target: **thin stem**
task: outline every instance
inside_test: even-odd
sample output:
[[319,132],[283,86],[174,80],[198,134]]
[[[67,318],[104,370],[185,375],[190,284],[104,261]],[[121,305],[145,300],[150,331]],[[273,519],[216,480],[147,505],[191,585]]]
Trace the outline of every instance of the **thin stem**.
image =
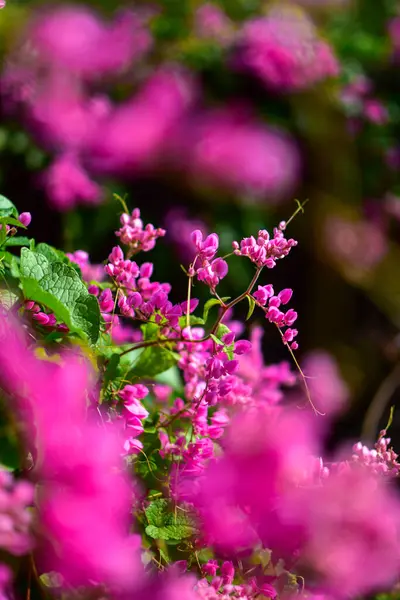
[[377,391],[368,409],[363,423],[362,432],[362,439],[372,441],[375,439],[379,421],[387,405],[390,401],[395,391],[400,385],[400,363],[398,363],[387,377],[383,381]]
[[298,203],[298,207],[286,223],[286,228],[290,223],[297,215],[300,212],[304,213],[304,208],[305,204],[309,201],[308,199],[301,203],[297,200],[295,201]]
[[181,337],[173,339],[160,339],[141,342],[119,354],[120,358],[121,357],[135,350],[159,345],[174,344],[181,342],[201,343],[210,339],[211,334],[214,334],[228,310],[243,300],[246,296],[250,295],[259,277],[263,267],[259,265],[246,291],[228,304],[223,306],[221,313],[214,324],[209,334],[198,340],[191,340]]
[[192,280],[192,276],[189,276],[188,279],[187,301],[186,318],[186,327],[189,328],[190,324],[190,310],[191,292]]

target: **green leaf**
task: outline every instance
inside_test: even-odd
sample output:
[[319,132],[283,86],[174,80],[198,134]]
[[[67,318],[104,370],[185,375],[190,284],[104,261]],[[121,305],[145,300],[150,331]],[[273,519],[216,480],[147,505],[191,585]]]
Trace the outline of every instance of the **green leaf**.
[[7,216],[5,217],[0,217],[0,222],[5,225],[12,225],[23,229],[27,229],[28,228],[19,221],[19,220],[12,216]]
[[[146,348],[142,351],[129,372],[127,377],[128,379],[142,377],[151,378],[168,370],[178,362],[179,355],[170,350],[163,345],[155,345]],[[156,341],[159,328],[157,325],[149,323],[142,327],[145,341]]]
[[6,239],[5,244],[6,247],[11,246],[9,247],[25,246],[29,247],[30,245],[30,241],[31,241],[28,237],[24,236],[15,236],[10,238]]
[[[222,337],[228,333],[230,333],[230,328],[225,325],[226,324],[220,323],[216,331],[216,336],[218,339],[222,339]],[[233,343],[229,346],[225,345],[224,350],[227,354],[231,361],[234,357],[233,353],[234,347],[234,343]]]
[[35,248],[35,252],[39,253],[47,258],[49,262],[61,261],[62,263],[65,255],[60,251],[57,250],[51,246],[47,244],[43,243],[39,243]]
[[145,512],[149,525],[153,525],[157,527],[161,527],[167,523],[168,511],[169,504],[168,500],[163,498],[159,498],[151,502],[149,506],[145,510]]
[[147,535],[153,539],[172,540],[179,540],[191,537],[196,531],[192,518],[185,512],[178,508],[172,512],[170,503],[166,500],[161,498],[153,501],[145,511],[149,524],[145,530]]
[[252,296],[246,296],[247,299],[249,303],[249,307],[248,312],[246,317],[246,321],[249,320],[253,313],[256,305],[255,302],[255,301]]
[[3,217],[14,216],[12,217],[18,218],[18,212],[14,204],[4,196],[0,195],[0,218]]
[[112,381],[117,378],[118,374],[118,369],[120,362],[120,354],[114,353],[109,360],[105,371],[104,380],[104,386],[106,386]]
[[[212,307],[217,305],[221,306],[221,303],[219,299],[215,298],[210,298],[206,303],[204,307],[203,315],[203,319],[204,323],[206,323],[208,318],[209,312]],[[227,297],[223,297],[225,298],[221,298],[222,302],[228,301],[231,298]]]
[[164,372],[156,376],[155,377],[155,382],[172,387],[173,390],[182,390],[183,385],[178,367],[174,366]]
[[216,336],[214,334],[210,333],[210,337],[217,345],[224,346],[224,342]]
[[87,337],[93,343],[97,342],[100,326],[100,312],[98,303],[96,298],[90,294],[74,268],[59,261],[49,261],[47,257],[40,253],[22,247],[20,268],[22,285],[25,297],[44,305],[55,313],[58,319],[66,323],[71,332],[75,332],[83,338]]
[[18,300],[18,296],[9,290],[7,289],[0,289],[0,304],[9,311]]
[[68,265],[76,270],[81,278],[81,271],[79,266],[68,258],[64,252],[44,243],[40,243],[36,246],[35,251],[43,255],[51,262],[60,261]]
[[[189,325],[192,326],[200,325],[204,325],[204,319],[201,318],[190,314],[189,319]],[[182,328],[186,327],[187,321],[186,315],[185,315],[179,318],[179,324]]]
[[13,256],[7,252],[4,253],[6,260],[9,259],[10,263],[10,270],[11,274],[15,279],[19,279],[20,277],[20,271],[19,267],[20,259],[14,256]]

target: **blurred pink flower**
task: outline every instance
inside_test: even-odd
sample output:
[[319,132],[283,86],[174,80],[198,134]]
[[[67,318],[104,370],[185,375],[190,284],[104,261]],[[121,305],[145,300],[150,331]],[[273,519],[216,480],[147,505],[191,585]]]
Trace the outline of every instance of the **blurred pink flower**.
[[361,271],[374,268],[382,259],[387,251],[387,243],[383,232],[374,224],[364,220],[356,221],[346,220],[339,217],[330,217],[325,224],[325,243],[329,253],[339,261],[345,263],[347,267]]
[[393,48],[393,52],[395,60],[398,60],[400,56],[400,15],[390,20],[388,26],[388,31],[392,44]]
[[30,23],[27,34],[30,43],[41,60],[57,69],[66,69],[76,75],[90,79],[97,79],[120,71],[125,68],[133,61],[141,57],[151,47],[151,37],[135,14],[126,11],[122,12],[110,23],[103,22],[98,14],[87,7],[76,5],[64,5],[60,7],[47,9],[40,14]]
[[91,264],[89,258],[89,254],[82,250],[78,250],[73,253],[68,253],[66,254],[69,259],[80,267],[82,275],[83,280],[87,282],[95,281],[100,282],[104,280],[105,276],[104,265],[100,264]]
[[92,136],[97,133],[103,119],[111,109],[111,104],[106,96],[99,96],[89,97],[77,80],[60,75],[50,77],[45,85],[38,85],[37,90],[29,103],[27,120],[29,126],[39,141],[46,147],[54,151],[71,151],[78,152],[83,150],[89,142]]
[[261,344],[264,331],[262,327],[254,327],[251,332],[251,351],[239,357],[239,366],[238,375],[245,383],[251,385],[251,396],[255,403],[261,402],[272,405],[282,401],[284,394],[281,386],[292,386],[296,383],[297,377],[291,370],[288,362],[283,362],[266,366],[264,360]]
[[42,183],[51,202],[60,210],[68,210],[74,207],[78,202],[92,205],[97,204],[101,201],[103,193],[101,187],[91,179],[74,154],[63,154],[56,158],[54,161],[42,175]]
[[197,182],[219,186],[240,194],[247,194],[258,200],[266,196],[273,200],[277,200],[290,193],[297,181],[299,174],[299,154],[292,140],[283,133],[256,120],[245,110],[235,108],[231,109],[217,109],[202,113],[194,114],[181,124],[170,144],[171,159],[175,161],[177,169],[188,172]]
[[388,214],[393,217],[400,222],[400,197],[396,196],[393,194],[388,194],[385,196],[384,203],[385,209]]
[[303,479],[310,463],[311,457],[317,453],[318,441],[308,415],[299,411],[268,409],[258,407],[241,413],[233,420],[224,440],[224,455],[211,463],[199,485],[198,493],[192,500],[199,511],[202,525],[202,532],[207,542],[225,550],[235,551],[254,543],[260,535],[265,547],[293,552],[299,542],[297,532],[289,524],[280,524],[278,510],[286,494],[290,494]]
[[388,149],[386,153],[385,159],[386,163],[390,169],[396,171],[400,170],[400,147],[398,146],[393,146]]
[[140,590],[135,593],[135,600],[200,600],[200,596],[195,589],[197,579],[192,575],[179,576],[179,567],[176,563],[168,568],[167,572],[158,575],[151,580]]
[[[30,531],[32,526],[33,516],[28,507],[32,505],[34,497],[34,487],[30,482],[23,480],[14,480],[11,473],[0,467],[0,547],[2,552],[6,552],[17,556],[21,556],[30,552],[33,547],[33,539]],[[3,573],[1,570],[2,564],[0,564],[0,590],[2,586]]]
[[383,125],[387,123],[389,119],[387,108],[384,106],[383,102],[377,99],[371,98],[364,101],[364,116],[371,122],[378,125]]
[[346,406],[349,399],[349,390],[346,384],[342,378],[336,361],[328,352],[317,350],[307,354],[305,358],[302,362],[302,368],[304,373],[307,378],[307,382],[313,403],[318,411],[331,415],[341,412]]
[[84,361],[73,355],[65,355],[60,364],[39,360],[27,347],[27,342],[18,326],[2,317],[0,321],[0,361],[2,385],[16,397],[21,419],[27,429],[28,447],[36,446],[35,472],[40,484],[37,500],[44,541],[42,562],[45,569],[58,571],[64,579],[65,584],[76,586],[98,582],[129,589],[140,579],[141,569],[136,540],[129,533],[132,492],[131,484],[122,470],[120,437],[112,426],[106,428],[100,427],[87,415],[87,393],[92,385],[88,368]]
[[132,174],[138,170],[153,166],[156,159],[162,151],[162,145],[169,136],[174,133],[174,128],[184,115],[192,101],[194,92],[191,79],[185,72],[170,68],[165,68],[155,73],[143,86],[136,96],[121,105],[114,108],[105,118],[100,127],[94,134],[86,150],[85,159],[90,168],[99,173],[113,173]]
[[272,87],[282,91],[291,91],[306,88],[327,77],[336,77],[339,72],[339,65],[331,47],[319,38],[316,30],[306,14],[300,10],[287,7],[283,9],[273,8],[266,17],[256,18],[245,23],[239,34],[235,63],[240,68],[252,72],[268,87]]
[[195,32],[198,37],[205,39],[213,39],[223,43],[229,41],[233,33],[232,22],[219,6],[211,3],[204,3],[195,11]]
[[329,476],[323,484],[300,495],[303,500],[297,499],[298,518],[307,523],[307,541],[301,552],[301,561],[314,571],[323,588],[337,597],[353,597],[370,593],[395,582],[400,565],[400,505],[398,499],[383,479],[375,476],[366,470],[359,469],[339,472]]
[[193,260],[196,250],[191,239],[192,232],[196,230],[200,230],[205,238],[208,234],[208,229],[202,220],[190,218],[185,210],[177,208],[172,208],[167,214],[165,220],[167,232],[167,239],[169,239],[176,248],[181,260],[188,264]]

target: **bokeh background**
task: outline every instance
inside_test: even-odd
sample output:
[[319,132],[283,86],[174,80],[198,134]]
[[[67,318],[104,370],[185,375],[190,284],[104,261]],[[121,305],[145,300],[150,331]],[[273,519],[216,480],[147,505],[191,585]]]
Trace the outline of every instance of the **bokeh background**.
[[[295,199],[308,203],[290,225],[290,233],[300,244],[274,271],[264,273],[262,282],[295,289],[292,304],[299,314],[298,359],[310,376],[318,372],[318,381],[309,380],[314,392],[347,407],[338,416],[332,442],[348,437],[372,439],[386,422],[391,404],[400,405],[400,141],[400,2],[396,0],[303,0],[298,2],[247,0],[216,0],[212,3],[190,0],[61,3],[7,0],[0,9],[0,193],[14,201],[20,211],[32,212],[31,236],[71,252],[79,249],[88,252],[92,263],[104,262],[113,244],[120,206],[114,194],[125,198],[130,208],[140,207],[144,221],[169,230],[153,254],[159,280],[172,282],[176,301],[184,299],[186,282],[179,265],[191,261],[190,230],[218,231],[223,252],[230,252],[232,241],[273,227],[296,211]],[[251,262],[237,259],[220,288],[223,296],[235,296],[243,290],[252,276]],[[274,328],[266,327],[263,343],[266,363],[290,359]],[[400,412],[395,413],[392,435],[400,443]],[[204,300],[206,291],[198,286],[194,294]]]

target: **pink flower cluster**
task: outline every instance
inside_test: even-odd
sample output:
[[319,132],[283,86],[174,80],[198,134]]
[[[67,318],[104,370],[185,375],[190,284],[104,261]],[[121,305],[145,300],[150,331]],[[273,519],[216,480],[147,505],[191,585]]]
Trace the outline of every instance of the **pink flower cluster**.
[[339,71],[339,66],[332,49],[327,43],[319,38],[315,28],[304,12],[286,7],[271,9],[266,17],[255,18],[245,23],[238,36],[235,64],[238,68],[251,72],[267,87],[285,91],[301,90],[307,88],[324,79],[337,76]]
[[383,125],[387,123],[389,119],[388,111],[383,102],[373,95],[373,91],[372,82],[364,76],[357,76],[349,84],[342,89],[341,94],[341,100],[348,112],[351,119],[352,128],[356,130],[360,128],[360,124],[356,119],[362,116],[366,120],[376,125]]
[[274,234],[272,238],[267,230],[259,230],[257,239],[253,236],[244,239],[239,243],[235,241],[232,244],[235,255],[246,256],[259,267],[263,267],[272,268],[276,266],[276,261],[287,256],[292,248],[298,244],[294,239],[286,239],[283,232],[286,226],[283,221],[278,228],[274,228]]
[[141,84],[139,92],[119,104],[112,102],[105,91],[110,82],[118,83],[118,78],[137,60],[145,55],[151,46],[151,37],[141,17],[129,11],[123,11],[107,24],[91,9],[75,5],[68,5],[41,11],[29,25],[24,35],[28,42],[15,49],[2,75],[2,95],[8,110],[13,113],[20,112],[28,127],[43,146],[55,155],[53,161],[40,179],[51,201],[61,210],[71,209],[78,203],[95,204],[103,200],[103,191],[97,180],[107,174],[131,175],[154,166],[166,138],[192,102],[193,86],[191,79],[183,69],[172,67],[162,67]]
[[77,5],[65,5],[60,7],[49,9],[37,17],[30,25],[28,35],[34,45],[35,50],[39,55],[41,60],[56,69],[63,69],[91,81],[106,76],[112,76],[131,65],[133,61],[137,61],[150,48],[152,40],[149,34],[135,14],[125,11],[117,15],[114,22],[108,23],[103,21],[98,14],[86,7]]
[[326,239],[326,246],[329,252],[336,261],[344,263],[346,270],[362,273],[371,269],[375,268],[387,253],[387,242],[383,232],[380,227],[371,222],[364,220],[353,221],[344,219],[340,217],[331,217],[326,223],[325,227]]
[[197,9],[194,16],[194,29],[197,36],[202,39],[214,40],[222,44],[226,44],[231,40],[233,32],[233,24],[229,18],[220,7],[215,4],[205,2]]
[[346,406],[351,392],[341,376],[337,363],[333,357],[327,352],[317,350],[307,354],[302,363],[303,371],[307,379],[308,386],[315,405],[318,410],[328,415],[334,415],[341,412]]
[[281,331],[283,327],[288,327],[282,334],[283,343],[290,344],[291,350],[296,350],[298,347],[298,343],[293,341],[299,332],[291,327],[297,319],[297,312],[292,309],[290,309],[284,313],[280,309],[280,307],[287,304],[291,299],[293,292],[290,288],[284,289],[275,296],[273,287],[270,284],[265,286],[258,286],[258,290],[253,293],[253,298],[257,301],[258,305],[264,308],[266,317],[270,322],[275,324]]
[[258,582],[256,577],[249,578],[246,582],[238,584],[234,584],[235,574],[235,569],[232,561],[224,561],[220,566],[217,560],[211,559],[201,567],[205,577],[198,582],[195,588],[200,598],[207,600],[217,600],[222,598],[226,600],[235,598],[245,600],[255,600],[260,597],[273,599],[277,596],[277,592],[271,584]]
[[285,557],[290,565],[290,557],[297,557],[297,565],[307,569],[309,576],[323,593],[341,597],[365,593],[395,580],[399,566],[399,546],[400,504],[385,481],[367,470],[353,469],[338,470],[317,485],[309,477],[312,458],[318,452],[319,440],[306,415],[284,410],[272,413],[258,409],[240,415],[232,423],[224,442],[224,455],[212,462],[204,474],[192,500],[199,509],[202,519],[202,528],[207,542],[225,551],[236,554],[242,549],[261,541],[264,547],[272,549],[275,556]]
[[140,217],[140,210],[137,208],[133,210],[131,215],[126,214],[124,213],[121,217],[121,223],[122,227],[116,232],[116,234],[124,245],[128,246],[130,254],[133,254],[140,251],[146,252],[153,249],[158,238],[165,236],[166,231],[161,228],[156,228],[151,224],[147,224],[144,228],[142,219]]
[[214,258],[218,250],[219,244],[219,239],[217,234],[213,233],[203,239],[203,235],[200,230],[196,230],[191,233],[191,238],[197,252],[193,262],[189,270],[189,275],[196,275],[199,281],[203,282],[210,287],[211,291],[215,293],[215,288],[228,273],[228,266],[225,260],[221,258]]
[[[26,340],[17,326],[2,318],[0,325],[1,331],[0,357],[2,385],[14,395],[21,406],[23,401],[29,405],[34,420],[24,423],[28,430],[28,443],[37,455],[35,473],[41,484],[38,504],[44,539],[42,560],[45,569],[57,571],[63,578],[65,585],[86,585],[94,581],[122,589],[133,585],[140,571],[139,558],[136,553],[136,539],[129,536],[129,515],[132,498],[131,485],[121,469],[119,436],[111,429],[101,428],[86,415],[86,391],[90,385],[87,366],[76,357],[65,355],[61,365],[38,360],[27,348]],[[32,426],[34,421],[37,430],[33,438]]]
[[24,309],[31,318],[35,323],[50,330],[58,331],[64,333],[68,333],[69,329],[65,323],[58,323],[56,317],[54,313],[45,312],[41,309],[40,305],[33,301],[27,300],[24,304]]
[[[267,198],[276,202],[291,193],[300,176],[299,152],[292,139],[276,128],[265,124],[254,116],[251,109],[240,106],[211,109],[195,107],[199,85],[182,66],[164,64],[147,77],[138,75],[128,82],[132,88],[127,97],[118,103],[112,100],[109,93],[110,84],[117,84],[131,65],[147,56],[151,41],[148,25],[138,12],[121,11],[112,22],[105,22],[92,10],[81,6],[67,5],[39,12],[24,33],[27,42],[12,53],[1,78],[2,96],[8,110],[21,116],[38,141],[54,156],[52,162],[39,179],[53,204],[61,210],[69,210],[79,203],[95,205],[104,199],[102,180],[109,175],[128,178],[150,172],[162,172],[165,167],[185,176],[195,185],[218,188],[256,200]],[[275,85],[290,87],[287,78],[316,80],[333,71],[334,60],[327,45],[319,40],[307,41],[305,51],[298,53],[295,43],[282,67],[278,54],[285,54],[282,39],[274,56],[275,41],[259,41],[254,29],[265,22],[274,21],[266,30],[282,27],[281,20],[271,17],[246,23],[240,35],[240,62],[248,63],[249,57],[260,54],[258,46],[266,45],[259,63],[283,75],[283,83],[278,78]],[[231,21],[215,4],[207,3],[196,10],[194,27],[199,37],[216,40],[221,46],[232,45],[235,35]]]
[[93,281],[100,282],[104,279],[104,269],[102,265],[94,264],[90,264],[89,256],[87,252],[82,250],[78,250],[72,253],[67,253],[66,255],[71,261],[79,266],[81,271],[83,280],[89,283],[89,282]]
[[[111,288],[107,288],[100,293],[96,286],[91,286],[90,292],[98,297],[101,312],[110,329],[119,324],[119,318],[114,314],[117,305],[123,317],[134,318],[146,323],[154,314],[154,322],[161,327],[164,327],[164,333],[168,332],[168,327],[177,327],[179,319],[186,307],[186,303],[172,305],[168,298],[171,288],[170,284],[151,281],[153,267],[152,263],[143,263],[140,268],[136,262],[125,258],[122,249],[118,246],[113,248],[109,258],[109,262],[105,267],[105,271],[114,281],[118,287],[114,298]],[[125,231],[127,236],[131,254],[141,250],[145,251],[154,245],[156,238],[166,233],[162,230],[155,230],[151,224],[144,229],[135,229],[130,226],[123,226],[121,231]],[[196,305],[192,303],[192,311]]]
[[143,448],[143,444],[137,439],[144,431],[142,421],[146,419],[149,414],[141,402],[147,396],[149,392],[148,388],[141,384],[132,385],[128,384],[118,392],[118,396],[123,400],[123,415],[125,419],[125,426],[128,436],[124,443],[124,450],[126,454],[136,454]]
[[248,109],[243,107],[231,107],[212,110],[189,114],[187,120],[181,122],[170,143],[170,152],[172,167],[191,176],[201,186],[206,185],[244,194],[255,200],[267,197],[271,200],[278,200],[288,195],[298,181],[300,160],[298,151],[291,139],[275,128],[268,127],[256,119]]
[[[0,522],[0,548],[4,551],[13,555],[20,556],[28,553],[33,548],[33,541],[31,532],[33,523],[33,514],[27,509],[32,505],[34,497],[34,487],[30,482],[22,480],[16,481],[11,474],[1,467],[0,472],[0,503],[1,507]],[[0,576],[0,588],[2,582]]]
[[377,442],[375,443],[374,448],[370,449],[365,445],[360,442],[356,443],[353,447],[353,454],[352,458],[355,463],[366,466],[370,470],[374,472],[392,477],[397,477],[400,473],[400,464],[398,461],[398,456],[390,445],[391,439],[385,436],[387,431],[382,431]]

